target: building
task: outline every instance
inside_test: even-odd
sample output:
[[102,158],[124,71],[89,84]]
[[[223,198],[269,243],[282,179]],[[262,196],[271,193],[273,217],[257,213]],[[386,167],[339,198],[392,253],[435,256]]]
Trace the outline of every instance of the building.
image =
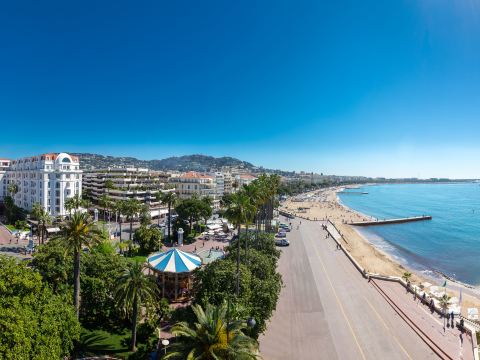
[[256,180],[256,177],[250,174],[240,174],[235,176],[235,181],[238,189],[240,188],[244,185],[248,185],[255,180]]
[[233,192],[234,177],[233,176],[230,172],[224,172],[224,194],[229,194]]
[[195,194],[201,197],[208,196],[215,200],[217,198],[216,193],[216,187],[215,176],[192,171],[183,174],[177,177],[171,178],[171,182],[175,185],[175,189],[181,199],[186,199],[191,198]]
[[[15,205],[31,212],[33,204],[38,203],[52,216],[63,216],[67,215],[65,208],[65,201],[73,196],[82,194],[82,172],[79,168],[79,159],[66,153],[50,153],[11,161],[3,176],[2,185],[2,193],[5,194],[9,184],[16,184],[18,188],[18,192],[11,195],[14,200]],[[9,161],[3,161],[5,166]]]
[[[166,205],[156,200],[157,193],[166,191],[170,176],[167,172],[153,171],[145,168],[123,167],[115,167],[113,168],[101,169],[85,172],[83,180],[83,190],[92,200],[98,204],[102,195],[107,194],[111,201],[115,202],[121,200],[136,199],[149,206],[152,217],[162,216],[168,213]],[[107,183],[112,188],[108,188]]]
[[0,202],[3,201],[4,197],[8,194],[7,183],[7,179],[5,175],[10,165],[11,160],[4,158],[0,158]]
[[214,172],[215,180],[215,196],[220,199],[224,195],[225,191],[225,174],[221,172],[216,172],[215,174]]

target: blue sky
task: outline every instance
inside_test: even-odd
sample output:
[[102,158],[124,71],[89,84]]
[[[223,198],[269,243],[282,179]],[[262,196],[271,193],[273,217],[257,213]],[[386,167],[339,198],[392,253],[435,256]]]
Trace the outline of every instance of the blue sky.
[[417,176],[480,177],[480,1],[425,0],[421,1],[242,1],[234,3],[225,1],[21,1],[3,2],[0,11],[0,156],[15,158],[50,151],[93,152],[111,155],[125,155],[148,159],[195,153],[233,156],[267,167],[350,175],[385,176]]

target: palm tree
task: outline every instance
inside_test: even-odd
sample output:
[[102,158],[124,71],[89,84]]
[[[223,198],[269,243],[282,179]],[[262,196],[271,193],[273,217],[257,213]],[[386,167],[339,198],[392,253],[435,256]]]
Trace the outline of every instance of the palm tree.
[[132,311],[132,324],[131,347],[131,351],[136,351],[136,342],[138,315],[142,305],[154,302],[157,294],[158,288],[154,276],[144,274],[145,265],[139,262],[136,262],[126,269],[118,279],[118,284],[115,293],[115,298],[119,305],[126,311]]
[[240,245],[241,225],[248,222],[249,217],[253,212],[253,206],[250,201],[249,197],[246,195],[244,191],[237,191],[236,193],[232,194],[230,203],[228,207],[225,212],[225,217],[233,224],[237,227],[237,270],[236,289],[236,293],[238,297],[240,290]]
[[171,210],[172,206],[174,206],[177,200],[177,196],[175,192],[168,192],[164,193],[159,192],[157,195],[158,200],[168,205],[168,209],[167,236],[167,241],[170,241],[171,223]]
[[38,219],[37,217],[38,222],[38,226],[42,229],[42,237],[41,242],[39,241],[40,245],[45,243],[45,234],[47,230],[47,225],[51,224],[52,222],[52,218],[49,213],[44,210],[46,209],[41,208],[41,210],[38,214]]
[[246,323],[239,320],[226,322],[226,315],[227,309],[225,305],[217,306],[206,304],[205,312],[200,305],[193,305],[192,309],[196,317],[195,325],[191,326],[185,322],[181,322],[174,325],[172,329],[172,333],[179,338],[171,347],[171,352],[164,357],[164,359],[237,359],[241,360],[246,359],[259,359],[258,350],[258,345],[255,340],[245,335],[242,330],[246,328]]
[[76,311],[77,317],[79,317],[80,297],[80,261],[82,249],[85,247],[91,247],[101,242],[101,233],[94,223],[90,216],[86,213],[75,212],[71,217],[71,219],[62,227],[61,232],[56,238],[65,246],[66,250],[73,253],[74,265],[74,304]]
[[132,198],[125,201],[123,208],[124,215],[126,215],[127,219],[130,223],[130,231],[129,238],[130,242],[132,240],[133,226],[133,222],[135,217],[141,210],[141,204],[139,200]]
[[69,213],[71,217],[72,213],[72,210],[77,210],[81,207],[86,205],[86,201],[82,199],[82,197],[78,194],[77,194],[72,197],[65,200],[65,209],[70,212]]
[[410,281],[410,279],[412,275],[410,272],[407,271],[403,273],[402,277],[408,284]]
[[99,205],[103,208],[103,216],[105,222],[106,220],[106,216],[107,210],[111,207],[111,203],[110,198],[107,194],[102,194],[99,199],[98,201]]
[[118,218],[120,237],[120,243],[122,239],[122,237],[121,239],[122,233],[122,215],[126,206],[126,201],[124,200],[119,200],[121,201],[117,201],[114,205],[114,211],[117,212],[118,212]]
[[248,250],[249,228],[249,224],[255,220],[257,216],[258,212],[258,207],[260,206],[262,199],[259,193],[259,187],[253,181],[251,184],[243,186],[243,190],[249,199],[252,206],[248,208],[248,212],[246,218],[246,230],[245,253],[245,257],[247,262]]
[[439,303],[441,308],[442,308],[444,319],[444,333],[446,329],[445,320],[446,322],[446,314],[448,307],[449,306],[451,297],[449,296],[445,293],[440,299]]
[[40,224],[39,220],[44,210],[40,203],[36,202],[32,205],[32,210],[31,212],[34,219],[37,220],[37,235],[39,241],[40,239]]
[[18,193],[19,189],[17,184],[15,183],[10,183],[7,187],[7,189],[10,195],[11,195],[13,199],[17,193]]

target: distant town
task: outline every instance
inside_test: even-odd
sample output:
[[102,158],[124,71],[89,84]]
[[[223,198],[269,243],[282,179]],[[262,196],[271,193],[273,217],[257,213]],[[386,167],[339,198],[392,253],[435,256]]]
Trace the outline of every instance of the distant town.
[[149,206],[152,217],[163,216],[168,212],[164,204],[154,199],[157,193],[175,190],[183,200],[196,194],[201,197],[209,196],[212,200],[213,208],[218,210],[220,201],[224,194],[229,194],[251,182],[263,173],[280,175],[282,184],[280,193],[290,195],[321,187],[340,185],[370,183],[400,183],[468,181],[475,181],[471,179],[425,178],[394,178],[328,175],[302,171],[299,172],[267,169],[230,157],[217,158],[203,155],[194,155],[147,161],[129,157],[117,157],[83,153],[50,153],[17,159],[0,158],[0,202],[8,193],[8,186],[16,183],[18,190],[13,198],[16,205],[28,211],[32,210],[32,205],[39,202],[51,216],[66,216],[65,201],[76,195],[82,195],[99,205],[107,189],[112,201],[125,200],[134,198]]

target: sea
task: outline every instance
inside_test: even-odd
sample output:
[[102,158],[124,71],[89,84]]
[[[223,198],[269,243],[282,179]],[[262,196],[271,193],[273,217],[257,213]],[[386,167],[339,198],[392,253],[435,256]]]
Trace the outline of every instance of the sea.
[[433,220],[379,226],[357,227],[358,231],[374,245],[408,268],[434,277],[442,275],[476,287],[480,285],[480,184],[472,182],[464,183],[397,184],[379,185],[369,185],[337,193],[341,203],[350,208],[366,215],[381,219],[431,215]]

